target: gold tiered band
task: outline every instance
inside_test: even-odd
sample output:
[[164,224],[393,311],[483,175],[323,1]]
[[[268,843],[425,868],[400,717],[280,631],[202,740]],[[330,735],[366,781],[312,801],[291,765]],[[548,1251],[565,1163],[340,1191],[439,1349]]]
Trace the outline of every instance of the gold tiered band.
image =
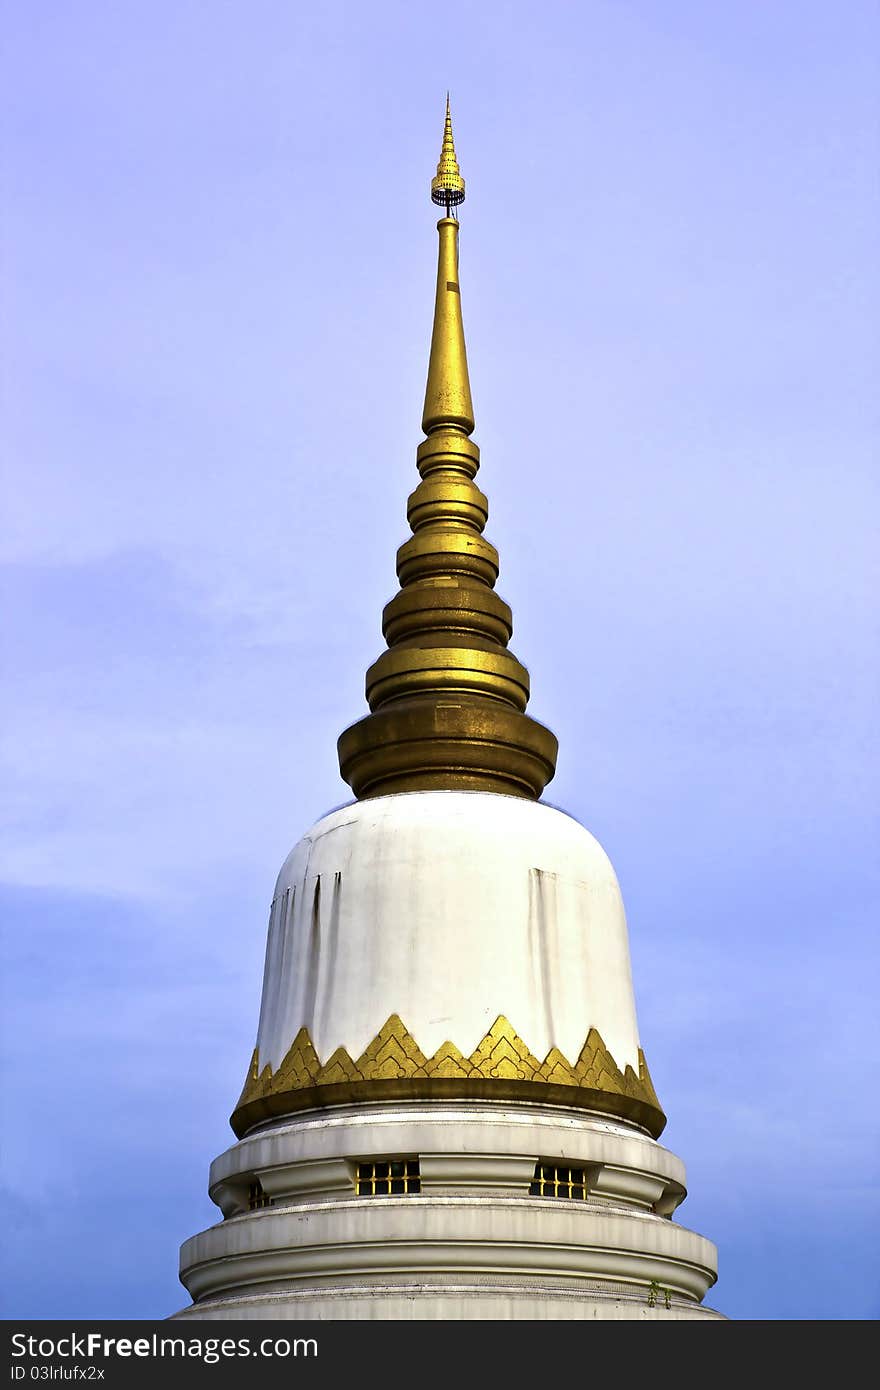
[[439,1099],[500,1100],[560,1105],[615,1115],[638,1124],[657,1138],[666,1124],[641,1049],[638,1075],[630,1065],[621,1072],[596,1029],[591,1029],[575,1063],[571,1063],[555,1046],[542,1061],[535,1057],[504,1016],[499,1017],[469,1057],[448,1041],[427,1058],[398,1015],[394,1014],[356,1061],[340,1046],[322,1064],[306,1027],[300,1029],[278,1069],[260,1065],[259,1050],[255,1050],[245,1087],[230,1122],[238,1137],[272,1117],[307,1109],[354,1102]]
[[422,427],[427,437],[416,451],[421,482],[409,499],[407,516],[413,535],[397,552],[397,573],[402,589],[383,611],[383,632],[388,648],[367,671],[366,694],[371,713],[342,733],[338,745],[341,773],[358,797],[434,789],[493,791],[537,798],[554,774],[557,751],[556,736],[524,713],[529,696],[529,673],[506,647],[512,634],[512,611],[494,591],[499,569],[496,548],[483,537],[489,504],[475,482],[480,451],[470,438],[474,424],[461,305],[458,260],[458,222],[449,211],[464,200],[464,182],[456,159],[448,101],[443,146],[431,195],[448,213],[438,222],[439,250],[434,319]]
[[450,207],[460,205],[465,199],[465,182],[461,175],[455,152],[452,128],[449,94],[447,92],[446,113],[442,146],[436,174],[431,185],[431,198],[434,203],[446,207],[448,216]]

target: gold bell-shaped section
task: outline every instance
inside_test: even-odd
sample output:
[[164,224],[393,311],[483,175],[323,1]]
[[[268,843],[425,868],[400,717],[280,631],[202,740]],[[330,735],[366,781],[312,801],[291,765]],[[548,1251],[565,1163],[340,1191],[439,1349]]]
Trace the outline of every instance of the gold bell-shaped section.
[[[479,449],[470,438],[474,425],[462,316],[458,255],[459,221],[448,215],[438,222],[439,254],[433,330],[422,427],[427,436],[416,452],[421,481],[408,500],[408,520],[414,535],[397,550],[397,573],[402,589],[383,611],[383,634],[389,647],[366,672],[366,696],[372,713],[343,732],[338,743],[341,774],[359,798],[419,790],[480,790],[537,798],[554,774],[557,751],[556,736],[524,713],[530,692],[528,671],[507,648],[513,631],[511,609],[493,590],[499,571],[497,549],[482,535],[488,516],[487,499],[473,481],[479,468]],[[464,182],[457,169],[448,104],[439,176],[432,182],[432,200],[446,203],[446,190],[464,199]],[[435,184],[455,176],[461,188],[440,184],[444,197],[435,197]]]

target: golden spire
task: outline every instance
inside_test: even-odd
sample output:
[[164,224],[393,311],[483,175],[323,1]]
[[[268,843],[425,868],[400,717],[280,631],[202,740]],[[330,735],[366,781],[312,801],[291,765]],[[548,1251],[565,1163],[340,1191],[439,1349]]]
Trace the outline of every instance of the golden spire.
[[[447,215],[437,223],[440,238],[434,319],[422,427],[426,434],[444,426],[458,427],[469,435],[474,429],[473,408],[470,389],[461,305],[458,266],[458,221],[450,215],[447,208]],[[432,200],[438,200],[434,189],[435,179],[432,184]],[[451,134],[450,120],[447,113],[447,128]],[[459,178],[463,191],[464,181]]]
[[435,204],[446,207],[447,216],[449,216],[451,207],[459,205],[465,200],[465,182],[461,175],[455,151],[452,127],[449,92],[447,94],[444,133],[440,159],[437,166],[437,172],[431,184],[431,198]]
[[383,611],[383,634],[389,647],[367,671],[366,694],[371,713],[344,731],[338,742],[341,774],[359,797],[420,790],[481,790],[537,798],[555,773],[556,736],[524,713],[529,696],[529,673],[506,647],[512,634],[511,609],[493,590],[498,574],[498,551],[481,535],[488,518],[488,502],[473,480],[479,467],[479,448],[469,437],[474,427],[458,278],[458,221],[449,211],[464,200],[464,184],[455,155],[448,96],[442,153],[431,191],[432,201],[446,206],[447,215],[437,223],[440,241],[433,331],[422,426],[427,437],[416,450],[421,481],[408,500],[407,516],[414,536],[397,550],[397,573],[402,589]]

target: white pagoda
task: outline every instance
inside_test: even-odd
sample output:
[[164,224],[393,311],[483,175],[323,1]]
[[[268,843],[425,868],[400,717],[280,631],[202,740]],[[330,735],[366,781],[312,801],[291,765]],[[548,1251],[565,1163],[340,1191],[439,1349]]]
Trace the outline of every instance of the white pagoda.
[[555,770],[556,738],[528,716],[529,674],[508,649],[512,612],[495,591],[499,555],[483,534],[489,508],[474,479],[479,466],[462,322],[456,207],[465,199],[447,104],[446,128],[431,199],[441,207],[438,277],[417,486],[407,504],[412,536],[398,551],[399,591],[383,612],[386,649],[366,674],[369,713],[339,738],[340,768],[357,799],[318,821],[294,848],[280,871],[271,907],[261,1009],[255,1052],[231,1123],[238,1140],[211,1165],[209,1191],[223,1219],[182,1246],[181,1279],[193,1301],[177,1319],[721,1319],[701,1302],[716,1278],[716,1247],[673,1219],[686,1194],[683,1162],[657,1142],[665,1123],[639,1043],[624,908],[613,868],[598,842],[575,820],[538,800]]

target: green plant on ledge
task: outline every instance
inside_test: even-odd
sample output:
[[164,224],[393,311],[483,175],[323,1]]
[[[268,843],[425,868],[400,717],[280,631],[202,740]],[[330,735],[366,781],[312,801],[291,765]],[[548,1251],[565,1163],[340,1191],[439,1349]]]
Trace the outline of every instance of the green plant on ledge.
[[662,1287],[656,1280],[650,1282],[648,1291],[647,1300],[649,1306],[656,1307],[658,1296],[663,1295],[666,1310],[671,1308],[671,1291],[667,1288]]

